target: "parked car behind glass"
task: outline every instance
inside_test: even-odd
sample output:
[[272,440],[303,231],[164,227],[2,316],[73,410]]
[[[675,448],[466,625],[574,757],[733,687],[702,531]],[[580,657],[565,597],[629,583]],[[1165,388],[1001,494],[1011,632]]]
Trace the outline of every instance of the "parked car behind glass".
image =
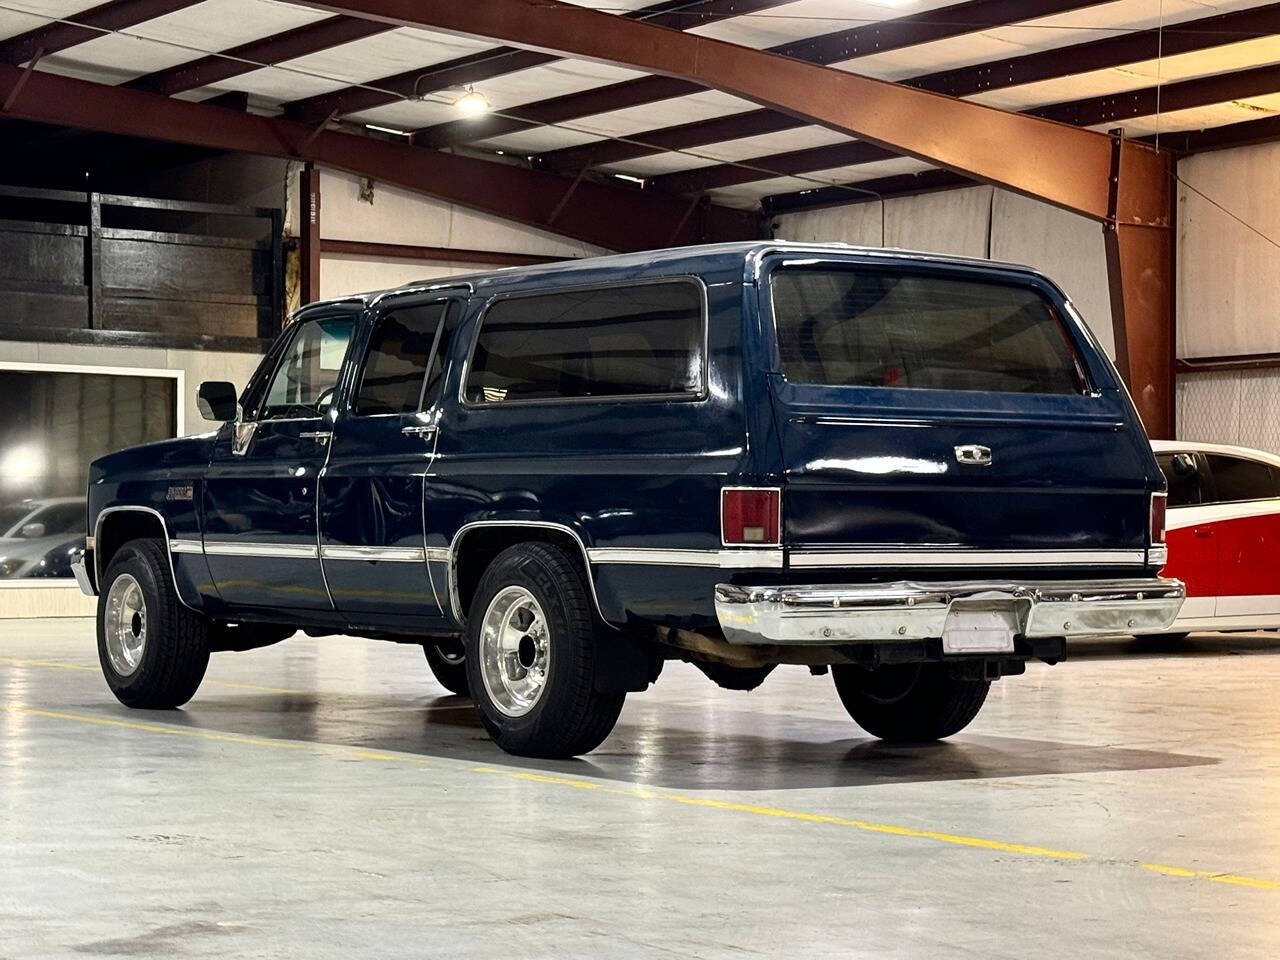
[[1254,629],[1280,627],[1280,457],[1248,448],[1181,441],[1152,441],[1157,460],[1168,481],[1167,541],[1170,561],[1164,573],[1186,583],[1187,599],[1170,631]]
[[0,508],[0,578],[11,579],[34,577],[72,577],[71,563],[84,553],[86,524],[86,500],[82,498],[48,498],[25,500]]

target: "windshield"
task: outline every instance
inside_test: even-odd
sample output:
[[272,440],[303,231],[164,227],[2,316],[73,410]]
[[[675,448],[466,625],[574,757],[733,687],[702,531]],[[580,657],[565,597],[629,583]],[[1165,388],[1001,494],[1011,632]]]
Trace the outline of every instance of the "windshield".
[[1033,288],[964,277],[872,267],[781,267],[771,275],[772,300],[783,375],[792,382],[836,386],[887,387],[1073,395],[1084,391],[1084,374],[1060,318],[1050,304]]

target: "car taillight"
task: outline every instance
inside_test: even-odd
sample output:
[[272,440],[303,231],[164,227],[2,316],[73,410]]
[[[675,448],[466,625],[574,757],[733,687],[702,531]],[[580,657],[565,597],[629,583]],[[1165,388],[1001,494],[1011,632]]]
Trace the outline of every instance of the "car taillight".
[[1149,518],[1149,535],[1151,544],[1165,543],[1166,526],[1167,495],[1163,493],[1153,493],[1151,496]]
[[780,543],[781,507],[781,491],[777,488],[732,487],[722,489],[721,514],[722,540],[725,545],[775,545]]

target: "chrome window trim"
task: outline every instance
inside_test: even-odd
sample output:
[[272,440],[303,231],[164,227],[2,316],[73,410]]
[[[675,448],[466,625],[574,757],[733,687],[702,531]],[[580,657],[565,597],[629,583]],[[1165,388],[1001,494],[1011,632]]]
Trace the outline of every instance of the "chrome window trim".
[[[165,517],[157,509],[139,505],[119,505],[105,508],[98,513],[94,528],[94,544],[101,542],[101,529],[104,518],[112,513],[123,512],[138,512],[151,514],[160,521],[169,562],[171,578],[174,585],[175,594],[184,606],[198,613],[200,611],[186,602],[178,588],[173,561],[173,551],[167,548],[171,542]],[[94,557],[95,574],[94,585],[99,591],[102,580],[102,559],[100,554],[95,548]]]
[[1005,566],[1146,565],[1146,549],[1088,550],[984,550],[967,548],[931,547],[920,549],[847,550],[791,549],[790,567],[947,566]]
[[[485,301],[477,318],[460,376],[457,399],[460,407],[468,410],[512,408],[510,407],[594,403],[697,402],[708,399],[710,382],[709,343],[709,302],[706,284],[699,275],[681,273],[647,278],[543,287],[531,290],[510,291],[494,295]],[[496,304],[509,299],[524,299],[558,294],[660,284],[689,283],[699,290],[702,332],[698,387],[697,391],[657,394],[626,394],[583,397],[552,397],[490,403],[472,403],[466,400],[467,383],[476,347],[488,314]]]
[[[457,623],[466,624],[466,617],[462,610],[457,587],[457,559],[459,546],[464,536],[473,529],[485,527],[509,527],[550,529],[569,534],[579,546],[587,573],[587,581],[596,613],[605,623],[594,581],[589,553],[580,535],[572,528],[563,524],[547,521],[517,520],[488,520],[465,523],[455,532],[448,548],[448,590],[450,606]],[[438,551],[444,548],[429,548],[427,552]]]

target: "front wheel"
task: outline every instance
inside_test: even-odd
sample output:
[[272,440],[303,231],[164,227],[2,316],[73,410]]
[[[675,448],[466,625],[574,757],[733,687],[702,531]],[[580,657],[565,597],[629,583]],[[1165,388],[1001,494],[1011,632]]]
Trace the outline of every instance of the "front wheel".
[[163,540],[140,539],[127,542],[112,558],[102,581],[97,610],[97,637],[100,662],[107,684],[120,702],[134,708],[171,709],[185,704],[196,692],[206,671],[210,650],[210,622],[182,605],[171,578],[168,555]]
[[832,666],[832,672],[838,694],[848,713],[857,724],[873,736],[889,741],[910,742],[932,741],[953,735],[968,725],[978,713],[988,693],[990,681],[960,678],[950,675],[946,665],[938,663],[889,664],[873,669],[842,665]]
[[501,748],[513,754],[544,758],[567,758],[588,752],[602,743],[614,727],[626,694],[596,691],[597,635],[591,604],[579,564],[559,547],[539,541],[514,545],[498,555],[484,573],[471,604],[467,626],[465,659],[470,689],[488,733]]

